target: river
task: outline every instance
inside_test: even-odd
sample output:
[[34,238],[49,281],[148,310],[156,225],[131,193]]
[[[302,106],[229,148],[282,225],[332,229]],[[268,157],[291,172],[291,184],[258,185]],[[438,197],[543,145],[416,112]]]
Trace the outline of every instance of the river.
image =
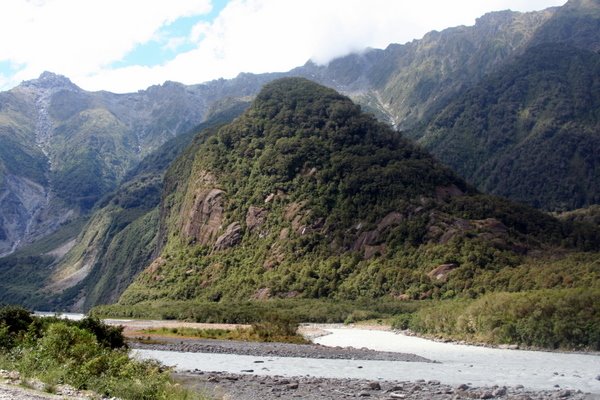
[[505,385],[512,386],[522,385],[531,390],[553,390],[557,387],[600,394],[600,381],[596,379],[600,372],[600,355],[498,349],[437,342],[390,332],[344,328],[328,328],[329,335],[317,338],[315,342],[328,346],[352,346],[358,348],[364,347],[376,350],[412,353],[437,361],[432,363],[389,361],[337,360],[283,357],[261,357],[224,354],[189,353],[149,350],[134,350],[137,357],[154,358],[181,371],[189,370],[216,371],[236,373],[245,372],[264,375],[305,376],[332,378],[355,378],[375,380],[436,380],[448,384],[471,384],[477,386]]
[[[433,363],[391,361],[341,360],[284,357],[263,357],[228,354],[197,353],[151,350],[132,350],[136,357],[156,359],[180,371],[195,370],[210,372],[250,373],[262,375],[309,376],[328,378],[352,378],[376,380],[436,380],[448,384],[471,384],[477,386],[505,385],[512,386],[522,385],[531,390],[551,390],[557,387],[582,391],[600,395],[600,354],[590,354],[533,351],[502,349],[438,342],[392,332],[351,328],[329,328],[324,328],[329,334],[314,339],[315,343],[330,346],[365,348],[382,351],[390,351],[415,354],[437,362]],[[63,313],[62,317],[72,319],[82,319],[82,314]],[[54,315],[54,313],[35,312],[39,315]]]

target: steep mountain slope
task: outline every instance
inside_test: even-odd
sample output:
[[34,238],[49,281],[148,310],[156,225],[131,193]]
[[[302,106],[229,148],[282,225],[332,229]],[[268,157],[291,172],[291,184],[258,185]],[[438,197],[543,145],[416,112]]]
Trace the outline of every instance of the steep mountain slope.
[[206,119],[217,102],[253,95],[265,81],[272,79],[271,75],[242,75],[229,81],[221,80],[190,86],[170,82],[131,94],[115,94],[107,92],[90,93],[79,88],[64,77],[45,72],[39,79],[25,82],[10,91],[0,94],[0,206],[0,255],[10,253],[20,246],[55,231],[61,224],[80,215],[85,215],[103,195],[115,189],[130,169],[163,143],[181,133],[188,132]]
[[432,120],[423,131],[415,132],[420,142],[440,159],[483,191],[508,197],[540,208],[565,210],[600,202],[600,159],[596,149],[600,149],[600,57],[598,53],[574,48],[564,45],[546,44],[531,48],[515,62],[501,69],[458,97]]
[[[114,300],[148,260],[154,257],[173,231],[166,202],[160,212],[154,209],[160,196],[161,177],[170,160],[159,145],[206,120],[211,113],[241,99],[252,98],[265,83],[283,75],[307,77],[345,93],[382,120],[392,122],[486,192],[499,193],[549,210],[585,206],[598,201],[597,113],[597,59],[600,7],[596,0],[570,0],[564,7],[531,13],[497,12],[481,17],[473,27],[458,27],[428,34],[423,39],[343,57],[321,67],[310,63],[283,74],[241,74],[237,78],[187,86],[171,82],[136,93],[85,92],[63,77],[48,73],[0,95],[0,257],[34,241],[34,246],[0,264],[1,273],[19,290],[4,291],[32,303],[65,306],[78,299],[81,308]],[[436,197],[444,205],[442,229],[425,216],[405,218],[400,237],[432,247],[428,261],[467,257],[466,247],[437,247],[421,233],[452,228],[457,232],[492,229],[483,223],[463,223],[455,218],[482,220],[502,208],[503,225],[527,234],[527,239],[510,237],[508,248],[519,249],[531,242],[531,222],[520,225],[515,213],[531,218],[531,210],[506,211],[515,206],[485,197],[486,206],[453,198],[448,205],[439,199],[459,192],[441,185]],[[169,194],[186,186],[197,147],[188,149],[186,157],[173,166],[166,189]],[[541,237],[564,238],[572,229],[538,214]],[[392,245],[377,233],[360,250],[370,257]],[[276,156],[277,151],[289,151],[282,140],[281,149],[274,146],[269,157],[275,171],[283,177],[290,160]],[[371,195],[349,200],[338,219],[351,219],[349,215],[363,216],[355,203],[369,203]],[[278,263],[284,251],[265,247],[258,253],[271,255],[266,264]],[[15,284],[16,275],[48,290],[46,294],[30,293],[32,286]],[[250,220],[263,220],[262,200],[255,204]],[[313,206],[315,210],[331,210],[338,197]],[[409,269],[413,280],[403,286],[413,291],[421,273]],[[368,187],[377,181],[369,170],[365,178],[354,178]],[[184,247],[174,252],[178,258],[195,262]],[[291,218],[308,218],[301,203]],[[81,217],[94,213],[82,232]],[[318,186],[316,198],[333,193]],[[172,143],[169,155],[177,154],[181,147]],[[284,272],[269,272],[272,280],[280,279]],[[271,188],[275,199],[285,188]],[[378,184],[391,187],[392,176]],[[470,192],[459,179],[460,192]],[[434,252],[454,255],[434,258]],[[377,220],[372,215],[368,218],[375,227]],[[423,259],[411,263],[424,267]],[[236,220],[244,227],[244,215]],[[393,261],[405,267],[409,261]],[[317,146],[310,139],[305,146]],[[238,227],[232,226],[234,238]]]
[[450,28],[440,32],[430,32],[421,39],[404,44],[392,44],[384,50],[371,50],[334,60],[326,66],[319,67],[310,63],[294,71],[300,75],[319,82],[349,95],[356,101],[367,106],[392,122],[401,130],[412,128],[424,118],[432,115],[463,89],[475,83],[525,49],[536,34],[554,15],[555,8],[542,11],[526,13],[506,11],[489,13],[477,20],[475,26]]
[[585,50],[600,51],[600,3],[596,0],[569,0],[565,5],[557,9],[553,16],[543,25],[536,32],[529,46],[536,46],[545,43],[554,43],[572,46]]
[[[118,95],[106,92],[88,93],[75,86],[65,78],[48,73],[0,95],[0,238],[0,255],[10,253],[20,246],[56,230],[61,224],[88,212],[99,198],[116,188],[130,168],[168,139],[182,132],[186,132],[204,120],[212,107],[225,99],[254,96],[263,84],[281,76],[302,76],[334,88],[346,94],[384,121],[392,122],[402,130],[411,129],[434,116],[458,94],[481,81],[484,77],[509,63],[534,44],[549,42],[569,44],[583,49],[594,50],[598,48],[598,3],[591,0],[571,0],[564,7],[529,13],[497,12],[484,15],[473,27],[457,27],[427,34],[423,39],[404,44],[393,44],[384,50],[371,50],[334,60],[325,67],[310,63],[283,74],[243,74],[232,80],[218,80],[199,85],[186,86],[171,82],[136,93]],[[541,206],[550,208],[542,199]]]
[[274,297],[328,297],[343,298],[378,297],[387,295],[425,298],[467,291],[483,275],[519,265],[528,250],[577,243],[583,247],[597,248],[598,232],[586,225],[587,232],[534,210],[496,198],[479,195],[446,167],[353,104],[349,99],[332,90],[303,79],[287,78],[266,85],[246,113],[192,151],[188,151],[174,163],[167,174],[159,224],[167,240],[164,250],[124,293],[119,302],[128,305],[150,300],[238,300]]
[[200,143],[210,134],[211,128],[229,122],[241,113],[248,105],[244,102],[223,105],[224,109],[214,113],[207,121],[191,131],[170,140],[142,160],[135,169],[131,170],[117,190],[100,200],[88,221],[80,221],[59,229],[56,233],[35,244],[26,246],[13,254],[0,260],[0,302],[16,301],[34,308],[83,310],[92,305],[114,302],[137,274],[148,264],[159,249],[157,241],[158,225],[158,205],[160,201],[163,176],[168,166],[191,142]]

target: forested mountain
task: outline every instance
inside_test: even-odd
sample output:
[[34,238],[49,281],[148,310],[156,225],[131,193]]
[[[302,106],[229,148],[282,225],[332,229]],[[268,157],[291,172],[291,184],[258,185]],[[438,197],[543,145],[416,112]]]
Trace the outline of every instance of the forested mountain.
[[159,228],[166,240],[163,251],[124,293],[119,304],[128,305],[160,299],[218,301],[284,297],[356,299],[391,295],[422,299],[485,290],[484,276],[523,266],[528,250],[543,251],[546,247],[598,250],[598,230],[588,225],[563,223],[539,211],[478,193],[444,165],[334,91],[304,79],[288,78],[267,84],[244,115],[221,129],[193,151],[188,151],[171,166],[166,176]]
[[446,107],[421,131],[414,132],[420,143],[457,172],[485,192],[500,195],[541,208],[556,210],[568,210],[600,202],[600,158],[597,151],[600,147],[600,57],[598,53],[579,49],[562,44],[544,44],[529,49],[514,62],[502,68],[459,96]]
[[[481,17],[474,26],[453,28],[427,34],[424,38],[405,44],[392,44],[384,50],[373,49],[334,60],[324,67],[310,63],[283,74],[243,74],[232,80],[218,80],[199,85],[186,86],[171,82],[136,93],[118,95],[106,92],[89,93],[82,90],[65,78],[48,73],[0,95],[0,233],[0,254],[7,254],[21,246],[54,231],[63,223],[89,211],[100,197],[116,188],[128,171],[147,154],[173,136],[188,131],[204,120],[213,105],[230,98],[253,97],[264,83],[281,76],[302,76],[334,88],[347,95],[383,120],[391,122],[401,130],[412,129],[432,119],[457,96],[500,68],[504,68],[531,46],[548,42],[565,44],[592,51],[599,47],[599,7],[596,1],[571,0],[564,7],[529,13],[495,12]],[[487,185],[479,188],[511,196],[509,192]],[[595,196],[584,193],[581,201],[573,204],[586,205]],[[545,196],[536,203],[545,208],[553,208]],[[578,176],[567,174],[564,179],[577,180]],[[476,177],[472,183],[481,184]],[[517,200],[530,201],[520,196]]]
[[210,115],[207,121],[189,132],[177,136],[146,156],[137,166],[127,174],[117,190],[105,195],[98,203],[89,220],[81,219],[61,227],[57,232],[0,260],[0,302],[16,302],[39,308],[52,309],[69,307],[77,309],[100,303],[114,302],[138,273],[155,257],[159,249],[157,244],[158,224],[158,207],[161,197],[164,173],[169,165],[191,142],[202,143],[213,128],[231,121],[247,107],[247,102],[235,102],[223,105],[223,109]]
[[[310,151],[323,166],[318,149],[349,158],[347,166],[364,170],[364,177],[347,175],[337,189],[311,181],[312,167],[302,173],[301,197],[313,189],[311,208],[299,200],[289,222],[283,209],[261,214],[278,203],[252,204],[257,222],[269,215],[312,232],[283,244],[273,237],[250,236],[244,215],[230,214],[223,222],[239,240],[266,265],[284,264],[283,269],[265,269],[272,295],[306,286],[303,296],[320,292],[346,296],[355,293],[379,295],[391,286],[392,262],[406,273],[405,281],[392,283],[415,296],[435,289],[423,275],[429,265],[455,264],[474,268],[467,255],[471,250],[495,259],[488,271],[525,262],[521,253],[531,247],[590,246],[590,224],[573,234],[578,218],[561,223],[531,209],[475,193],[499,194],[545,210],[561,211],[598,203],[600,176],[598,170],[598,52],[600,48],[600,4],[595,0],[570,0],[565,6],[531,13],[495,12],[479,18],[474,26],[451,28],[405,44],[392,44],[383,50],[370,49],[317,66],[313,62],[284,73],[240,74],[237,78],[187,86],[172,82],[130,94],[84,91],[62,76],[47,73],[0,95],[0,255],[16,254],[0,259],[2,294],[25,303],[79,309],[116,300],[139,271],[167,248],[152,265],[178,265],[171,273],[184,275],[197,262],[220,266],[210,247],[189,247],[172,239],[174,217],[167,211],[190,194],[186,178],[199,172],[191,168],[204,140],[217,129],[203,129],[232,119],[265,83],[284,76],[304,77],[337,90],[402,133],[386,129],[373,141],[359,142],[387,160],[386,151],[409,154],[409,160],[397,161],[401,171],[412,170],[423,182],[413,188],[389,165],[371,165],[371,160],[355,160],[352,151],[330,147],[329,139],[295,134],[264,143],[274,173],[252,157],[258,152],[235,128],[224,129],[249,160],[235,159],[250,175],[262,171],[268,175],[254,187],[239,187],[240,195],[258,199],[252,190],[269,187],[274,201],[297,185],[297,166]],[[330,240],[331,249],[314,245],[316,254],[328,260],[344,253],[342,265],[363,268],[361,273],[341,284],[349,275],[325,278],[304,265],[306,279],[296,277],[295,285],[272,283],[294,273],[284,254],[306,254],[311,245],[334,225],[347,227],[334,233],[343,244]],[[275,121],[283,132],[305,129],[341,116],[303,114],[285,104],[290,120]],[[295,82],[301,98],[320,95],[336,104],[321,108],[342,108],[354,122],[369,119],[336,94]],[[452,246],[434,241],[429,235],[451,229],[461,233]],[[391,233],[379,204],[369,202],[378,201],[404,222]],[[313,213],[338,219],[328,227],[303,224]],[[495,235],[507,228],[499,249],[470,239]],[[161,279],[140,291],[142,299],[159,296]],[[171,169],[163,188],[163,173],[198,132],[203,131]],[[230,296],[231,281],[222,280],[211,296]],[[237,247],[224,256],[230,264],[247,256]],[[409,208],[442,212],[437,222]],[[375,231],[377,237],[355,246],[357,235]],[[379,263],[386,264],[376,283],[368,276]],[[439,292],[464,290],[457,282],[436,288]],[[242,197],[236,213],[250,212],[248,198]],[[203,275],[208,287],[213,274],[221,276],[228,266]],[[377,184],[401,193],[394,202]],[[135,285],[122,300],[135,302]],[[254,283],[264,273],[257,269],[249,271]],[[266,108],[264,93],[253,109]],[[497,232],[484,221],[501,221]],[[162,195],[173,201],[156,208]],[[399,137],[417,140],[425,151]],[[313,259],[301,258],[302,265],[319,264]],[[360,204],[367,204],[371,214],[363,215]],[[172,277],[182,288],[188,279]],[[372,189],[368,194],[361,192],[360,183]],[[207,290],[195,294],[181,297],[208,296]],[[208,236],[212,237],[222,228],[217,224]],[[455,275],[470,280],[471,271]],[[245,295],[258,288],[248,283]],[[418,193],[426,204],[414,203]],[[301,155],[295,154],[292,145],[300,146]],[[429,157],[428,150],[447,167]],[[365,125],[377,131],[374,120]],[[277,175],[283,187],[273,186]],[[264,116],[254,121],[265,126]],[[296,117],[305,127],[294,126]],[[229,156],[218,160],[230,164]],[[415,284],[424,280],[422,291]],[[291,104],[298,100],[281,98]]]
[[22,245],[33,241],[55,231],[60,225],[81,215],[86,215],[102,196],[116,189],[128,172],[147,155],[163,143],[179,134],[188,132],[204,121],[218,104],[230,98],[238,99],[256,93],[263,83],[271,79],[269,74],[257,76],[243,75],[231,81],[220,80],[191,86],[170,82],[131,94],[115,94],[107,92],[86,92],[70,82],[67,78],[50,73],[44,73],[37,79],[25,82],[10,91],[0,93],[0,255],[10,253]]

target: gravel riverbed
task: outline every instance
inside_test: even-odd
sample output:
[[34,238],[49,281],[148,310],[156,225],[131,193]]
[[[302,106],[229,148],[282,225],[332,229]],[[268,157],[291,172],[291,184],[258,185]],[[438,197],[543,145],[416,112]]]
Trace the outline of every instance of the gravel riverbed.
[[199,371],[188,371],[175,374],[175,378],[183,384],[217,399],[232,400],[262,400],[285,399],[324,400],[359,398],[384,399],[439,400],[480,399],[501,399],[524,400],[558,399],[589,400],[598,398],[591,395],[569,390],[541,391],[527,391],[522,386],[512,387],[495,386],[491,387],[473,387],[467,384],[452,386],[443,384],[438,381],[429,381],[421,380],[413,382],[403,381],[372,381],[356,379],[331,379],[308,377],[294,377],[260,376],[248,374],[206,373]]
[[323,359],[370,360],[416,362],[432,362],[432,360],[413,354],[370,350],[365,348],[360,349],[349,347],[331,347],[313,344],[264,343],[202,339],[176,338],[162,337],[154,343],[147,343],[136,341],[130,341],[130,346],[135,349],[170,351],[197,353],[232,354],[265,357],[293,357]]
[[[509,386],[499,385],[486,386],[473,384],[467,381],[460,384],[449,384],[435,380],[406,380],[399,376],[398,380],[384,379],[370,380],[366,379],[326,378],[311,376],[290,376],[268,375],[260,373],[266,364],[262,361],[255,360],[253,369],[244,370],[240,373],[202,371],[202,366],[197,369],[187,369],[177,368],[175,378],[184,385],[204,393],[215,399],[232,400],[258,400],[291,399],[321,400],[354,398],[434,400],[485,399],[537,400],[546,399],[560,399],[591,400],[600,399],[600,396],[558,386],[552,390],[532,390],[520,385]],[[241,356],[309,358],[319,360],[373,360],[424,363],[435,365],[436,361],[412,354],[345,347],[331,347],[320,345],[299,345],[280,343],[259,343],[213,340],[167,338],[161,337],[159,343],[146,344],[134,341],[129,344],[134,348],[140,349],[192,353],[236,354]],[[488,371],[493,377],[494,371]]]

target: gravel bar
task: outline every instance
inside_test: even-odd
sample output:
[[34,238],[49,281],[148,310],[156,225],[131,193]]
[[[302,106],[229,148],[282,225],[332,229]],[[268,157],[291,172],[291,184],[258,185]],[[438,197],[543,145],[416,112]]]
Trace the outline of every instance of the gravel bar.
[[414,354],[376,351],[364,348],[359,349],[350,347],[331,347],[313,344],[266,343],[204,339],[172,338],[161,337],[156,343],[146,343],[138,341],[130,341],[129,346],[136,349],[204,353],[229,354],[245,355],[265,357],[294,357],[322,359],[369,360],[417,362],[435,362],[426,358]]

